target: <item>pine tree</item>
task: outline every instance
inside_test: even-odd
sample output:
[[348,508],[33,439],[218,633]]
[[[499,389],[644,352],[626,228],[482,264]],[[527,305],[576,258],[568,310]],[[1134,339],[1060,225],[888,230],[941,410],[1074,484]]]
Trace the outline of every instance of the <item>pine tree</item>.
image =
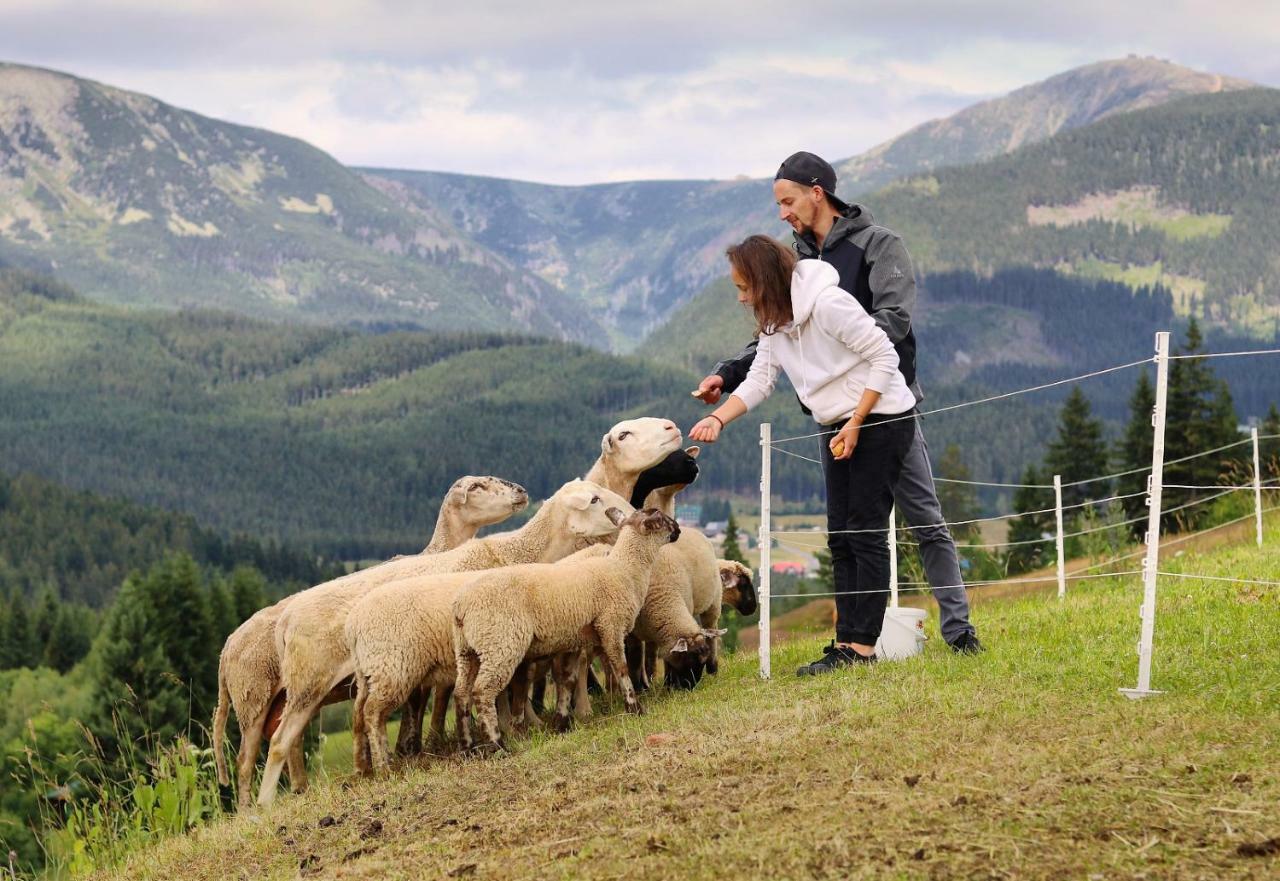
[[1052,541],[1042,540],[1045,534],[1052,534],[1056,528],[1056,520],[1053,513],[1030,513],[1037,511],[1046,511],[1054,506],[1054,497],[1052,489],[1037,488],[1049,482],[1043,473],[1029,465],[1023,473],[1021,483],[1028,485],[1017,489],[1013,499],[1014,509],[1022,515],[1011,521],[1008,539],[1011,545],[1008,553],[1007,570],[1012,575],[1045,566],[1054,556]]
[[258,569],[243,565],[237,567],[231,574],[230,587],[237,626],[268,604],[266,579]]
[[33,626],[34,636],[33,645],[42,660],[53,635],[61,605],[52,589],[45,589],[40,596],[34,616]]
[[[1116,447],[1116,463],[1118,472],[1135,472],[1117,477],[1117,494],[1129,496],[1122,500],[1126,520],[1133,520],[1142,516],[1146,512],[1145,493],[1152,457],[1153,432],[1152,419],[1155,402],[1155,393],[1147,372],[1143,371],[1139,376],[1138,382],[1129,403],[1130,418]],[[1144,521],[1131,525],[1131,534],[1135,537],[1140,536],[1146,527]]]
[[40,653],[37,649],[34,630],[26,601],[20,593],[15,593],[10,597],[6,624],[0,649],[0,669],[22,667],[34,668],[39,665]]
[[1280,411],[1275,403],[1272,403],[1264,420],[1259,428],[1259,447],[1260,469],[1264,479],[1273,479],[1280,478]]
[[228,583],[222,578],[216,576],[211,579],[208,598],[211,624],[214,640],[220,646],[240,623],[235,608],[231,589]]
[[91,669],[94,687],[87,722],[110,759],[119,756],[128,746],[149,739],[166,742],[187,729],[190,717],[190,702],[187,688],[174,677],[158,636],[157,617],[151,601],[152,593],[141,577],[134,575],[125,579],[94,646]]
[[151,570],[143,582],[148,593],[155,618],[155,631],[151,639],[159,643],[169,664],[169,671],[190,688],[192,711],[197,718],[204,718],[212,709],[216,696],[217,652],[207,593],[200,572],[193,559],[184,553],[168,556]]
[[[1107,473],[1107,454],[1102,435],[1102,423],[1092,417],[1090,403],[1077,385],[1066,400],[1060,413],[1057,437],[1050,443],[1045,460],[1045,466],[1050,483],[1054,474],[1060,475],[1064,485],[1097,477]],[[1109,481],[1096,481],[1080,486],[1063,486],[1063,506],[1077,505],[1089,498],[1103,498],[1108,496]]]
[[87,655],[91,647],[92,637],[92,611],[80,606],[64,605],[59,611],[48,642],[45,647],[43,661],[44,665],[63,673],[70,671],[75,665]]
[[[1243,459],[1242,448],[1235,448],[1209,455],[1196,455],[1240,440],[1238,422],[1229,390],[1225,382],[1217,378],[1207,361],[1195,357],[1175,359],[1170,366],[1166,424],[1165,461],[1171,463],[1164,468],[1164,483],[1197,486],[1211,486],[1240,465]],[[1162,530],[1196,529],[1210,511],[1206,505],[1196,505],[1168,515],[1162,525]],[[1179,507],[1214,494],[1214,490],[1173,490],[1165,489],[1162,508],[1166,510]],[[1185,343],[1178,352],[1182,355],[1194,355],[1200,352],[1203,341],[1198,325],[1193,319],[1188,326]],[[1183,462],[1173,461],[1192,456]]]
[[723,559],[746,563],[746,559],[739,546],[737,534],[738,530],[738,524],[730,506],[728,513],[726,531],[721,553]]
[[944,520],[961,525],[951,527],[951,531],[956,539],[964,541],[976,538],[980,533],[979,524],[970,522],[979,516],[974,488],[968,484],[947,482],[955,480],[966,481],[971,480],[971,474],[964,462],[960,447],[955,444],[948,444],[939,460],[938,475],[946,480],[939,482],[937,493]]

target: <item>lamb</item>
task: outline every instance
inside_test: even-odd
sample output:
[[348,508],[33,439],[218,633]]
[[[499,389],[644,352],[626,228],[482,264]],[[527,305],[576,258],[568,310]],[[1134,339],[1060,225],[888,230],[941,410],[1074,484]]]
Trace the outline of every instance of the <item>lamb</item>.
[[457,674],[454,699],[460,726],[460,741],[467,749],[473,744],[468,712],[473,704],[477,707],[478,724],[490,750],[501,749],[495,700],[500,690],[506,687],[523,661],[559,657],[594,643],[602,648],[613,673],[621,682],[628,712],[642,712],[626,671],[623,642],[632,628],[648,592],[651,569],[661,547],[678,539],[681,530],[673,518],[652,509],[625,516],[616,508],[608,512],[620,529],[617,541],[607,557],[549,566],[527,565],[489,573],[464,587],[452,603]]
[[[234,708],[242,737],[236,763],[238,802],[242,809],[251,803],[251,784],[257,757],[272,705],[281,699],[280,666],[275,644],[275,627],[289,597],[252,615],[227,638],[219,658],[219,700],[213,717],[212,740],[219,783],[225,786],[230,784],[223,741],[229,711]],[[433,536],[424,554],[446,551],[474,537],[482,526],[498,523],[527,506],[528,498],[525,489],[516,484],[493,476],[466,476],[455,481],[444,497]],[[306,788],[307,780],[300,740],[297,748],[288,758],[290,785],[296,792]]]
[[574,480],[564,485],[523,527],[516,531],[468,541],[456,549],[444,553],[401,558],[316,586],[293,597],[284,610],[276,627],[276,645],[286,697],[280,725],[272,737],[259,793],[258,804],[271,803],[285,760],[316,711],[335,688],[340,696],[349,693],[345,683],[354,670],[344,631],[346,617],[352,606],[373,588],[399,579],[437,573],[490,569],[521,563],[558,561],[579,547],[610,537],[617,527],[605,513],[609,505],[626,502],[607,490],[586,481]]

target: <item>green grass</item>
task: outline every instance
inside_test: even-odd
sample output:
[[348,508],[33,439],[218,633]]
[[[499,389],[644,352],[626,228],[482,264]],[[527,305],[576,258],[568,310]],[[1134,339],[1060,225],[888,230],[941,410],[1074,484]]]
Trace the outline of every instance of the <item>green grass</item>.
[[[1141,584],[1133,578],[1076,583],[1065,601],[1038,596],[978,605],[976,622],[990,650],[980,657],[956,657],[933,638],[920,658],[800,681],[790,671],[817,651],[818,639],[787,643],[774,656],[775,680],[759,681],[754,656],[737,656],[693,693],[648,695],[643,718],[610,712],[565,736],[534,735],[501,760],[451,759],[410,767],[382,779],[333,778],[298,798],[283,795],[273,808],[219,823],[140,853],[110,878],[289,878],[312,875],[348,878],[654,878],[1275,878],[1280,856],[1243,856],[1239,848],[1280,836],[1280,588],[1162,578],[1152,684],[1166,694],[1134,703],[1116,691],[1135,682]],[[1165,570],[1271,580],[1280,579],[1280,521],[1272,520],[1263,551],[1251,545],[1170,559]]]

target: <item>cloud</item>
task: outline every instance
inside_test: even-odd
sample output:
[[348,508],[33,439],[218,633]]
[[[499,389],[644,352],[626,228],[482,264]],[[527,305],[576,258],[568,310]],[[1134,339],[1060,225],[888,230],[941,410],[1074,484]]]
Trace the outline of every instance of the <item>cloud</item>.
[[839,159],[854,154],[919,123],[1088,61],[1139,51],[1209,70],[1280,84],[1280,5],[1272,3],[1107,3],[907,2],[877,9],[824,0],[803,5],[707,0],[695,7],[661,0],[631,5],[573,2],[339,3],[118,0],[1,0],[5,25],[0,34],[0,58],[52,66],[146,93],[200,112],[305,138],[350,164],[439,169],[569,183],[648,177],[723,177],[770,174],[781,156],[803,147]]

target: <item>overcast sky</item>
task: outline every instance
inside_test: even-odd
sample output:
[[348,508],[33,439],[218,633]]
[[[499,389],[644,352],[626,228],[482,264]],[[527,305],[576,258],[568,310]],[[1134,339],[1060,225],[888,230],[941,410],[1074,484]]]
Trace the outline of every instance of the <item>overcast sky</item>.
[[303,137],[349,164],[447,170],[567,184],[643,178],[765,176],[794,149],[810,149],[834,159],[856,154],[917,124],[1077,65],[1137,53],[1280,87],[1280,3],[1276,0],[1007,2],[1003,0],[867,3],[802,0],[798,2],[554,2],[255,0],[0,0],[0,59],[52,67],[149,94],[200,113]]

